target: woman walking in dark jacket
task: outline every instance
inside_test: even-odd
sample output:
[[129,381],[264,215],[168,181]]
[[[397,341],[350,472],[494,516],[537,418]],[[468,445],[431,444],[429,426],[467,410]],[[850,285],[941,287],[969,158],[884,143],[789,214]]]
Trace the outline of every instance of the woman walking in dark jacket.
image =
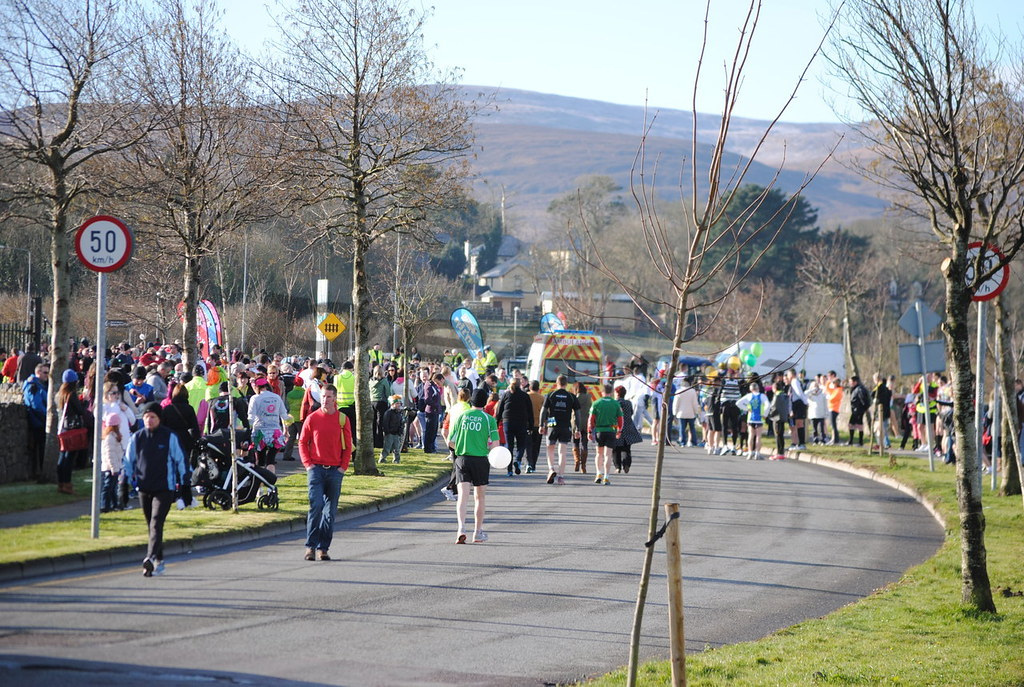
[[[189,401],[188,389],[182,383],[175,386],[171,396],[171,402],[163,409],[162,418],[162,424],[169,429],[177,438],[185,458],[188,468],[195,468],[193,452],[200,433],[197,416]],[[180,494],[184,507],[193,505],[191,486],[184,481]]]

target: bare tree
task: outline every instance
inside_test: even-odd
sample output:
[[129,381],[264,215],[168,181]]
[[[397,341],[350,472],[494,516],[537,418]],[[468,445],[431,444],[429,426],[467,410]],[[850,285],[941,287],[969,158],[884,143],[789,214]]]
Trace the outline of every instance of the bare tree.
[[[457,182],[465,171],[460,161],[471,146],[470,122],[476,107],[466,104],[451,75],[438,74],[426,57],[420,31],[426,14],[410,8],[403,0],[303,0],[278,22],[280,62],[268,67],[266,82],[274,95],[296,164],[289,170],[297,186],[307,191],[306,203],[317,219],[309,234],[308,249],[350,250],[353,265],[354,359],[365,360],[365,344],[371,324],[370,291],[366,267],[373,245],[392,231],[416,232],[429,209],[439,206],[459,189]],[[355,365],[357,429],[356,471],[363,474],[376,474],[371,437],[371,413],[364,365]]]
[[71,3],[54,0],[3,0],[0,6],[0,98],[0,142],[6,148],[0,175],[0,193],[12,214],[45,229],[49,236],[53,283],[47,452],[42,477],[52,480],[56,474],[57,388],[68,362],[67,345],[70,332],[70,268],[72,259],[69,234],[76,226],[75,217],[84,219],[86,197],[95,190],[85,169],[100,157],[133,144],[142,123],[138,110],[132,106],[117,107],[111,93],[116,92],[118,54],[136,40],[125,32],[119,0],[79,0]]
[[847,232],[840,229],[807,245],[803,248],[803,258],[798,268],[799,275],[814,288],[820,291],[833,303],[838,302],[842,308],[842,336],[848,376],[860,376],[852,343],[851,320],[851,307],[866,297],[875,284],[875,273],[871,268],[872,252],[856,245]]
[[1011,62],[1019,71],[1005,70],[986,44],[963,0],[860,0],[845,4],[842,24],[828,58],[871,121],[858,128],[880,161],[865,171],[893,191],[897,207],[923,222],[947,251],[941,266],[945,289],[944,327],[953,389],[953,419],[957,456],[957,496],[960,515],[963,602],[980,611],[995,612],[987,570],[980,472],[974,459],[977,449],[974,425],[975,376],[972,369],[968,316],[972,293],[1002,265],[985,269],[980,251],[977,260],[968,260],[968,245],[973,241],[998,242],[1009,261],[1021,248],[1024,211],[1020,188],[1024,178],[1024,108],[1019,96],[1024,85],[1018,56]]
[[[400,338],[402,350],[409,351],[416,340],[431,324],[437,321],[438,314],[449,310],[459,297],[459,284],[437,274],[430,265],[428,255],[414,247],[409,247],[407,241],[403,250],[399,250],[395,242],[390,242],[394,257],[382,254],[375,270],[378,287],[373,294],[373,309],[381,321],[392,320],[401,331]],[[407,397],[413,385],[409,384],[404,387]]]
[[[626,291],[660,333],[671,341],[671,369],[676,369],[683,344],[707,330],[728,298],[745,280],[787,224],[783,221],[797,209],[803,186],[770,213],[758,211],[775,198],[774,183],[749,194],[743,207],[733,207],[747,172],[782,113],[796,95],[795,85],[777,117],[770,122],[749,156],[731,169],[726,163],[732,113],[739,99],[740,85],[760,16],[760,1],[749,0],[732,58],[725,66],[724,98],[718,136],[708,157],[698,157],[696,93],[704,76],[702,59],[708,44],[707,28],[711,2],[705,4],[705,29],[694,84],[692,155],[687,165],[691,198],[684,201],[686,223],[678,230],[665,224],[659,214],[655,188],[657,165],[646,160],[646,140],[653,125],[647,125],[634,167],[632,190],[642,222],[642,231],[637,240],[647,253],[649,268],[655,270],[669,286],[669,297],[652,297],[638,292],[617,275],[616,266],[607,262],[599,251],[595,251],[592,266],[603,271]],[[635,685],[638,663],[640,631],[653,558],[653,545],[646,546],[631,639],[628,680]],[[666,427],[663,422],[656,455],[648,529],[650,544],[657,538]],[[708,315],[697,331],[688,331],[689,313],[697,308]],[[656,309],[666,310],[671,331],[659,324]],[[668,416],[668,408],[662,405],[662,416]],[[705,159],[708,168],[698,168]]]
[[119,184],[131,201],[127,209],[159,242],[164,251],[181,257],[183,278],[183,360],[190,365],[197,358],[197,304],[201,296],[203,260],[214,252],[222,239],[250,223],[265,220],[280,211],[275,192],[275,164],[279,156],[261,119],[263,113],[247,101],[248,73],[244,59],[218,24],[218,13],[212,0],[160,0],[146,21],[149,37],[138,52],[138,81],[144,107],[162,123],[119,161],[133,172],[129,175],[118,169]]

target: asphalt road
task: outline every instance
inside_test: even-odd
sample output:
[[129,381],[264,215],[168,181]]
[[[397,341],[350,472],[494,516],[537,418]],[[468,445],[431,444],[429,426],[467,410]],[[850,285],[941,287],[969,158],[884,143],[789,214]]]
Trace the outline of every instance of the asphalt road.
[[[143,578],[138,567],[109,569],[0,587],[0,685],[274,684],[395,685],[537,685],[567,682],[603,673],[626,663],[650,500],[653,448],[643,446],[630,475],[612,475],[610,486],[594,485],[589,476],[570,475],[565,487],[544,484],[544,475],[494,476],[488,494],[488,543],[454,546],[454,505],[432,495],[394,510],[340,524],[332,550],[333,562],[304,562],[301,538],[292,537],[169,561],[164,577]],[[793,461],[758,462],[673,448],[667,456],[663,500],[682,504],[687,650],[754,639],[802,620],[827,614],[898,578],[905,569],[930,557],[943,540],[941,528],[920,505],[897,491],[844,473]],[[664,544],[659,542],[645,616],[642,655],[646,658],[668,657]]]

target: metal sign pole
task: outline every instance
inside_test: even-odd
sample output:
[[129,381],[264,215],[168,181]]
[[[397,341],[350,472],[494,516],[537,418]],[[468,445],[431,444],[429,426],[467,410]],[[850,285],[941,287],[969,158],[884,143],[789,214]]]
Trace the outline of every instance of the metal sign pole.
[[104,353],[106,346],[105,322],[106,316],[107,277],[105,272],[98,272],[98,283],[97,292],[98,296],[97,315],[96,356],[93,364],[96,370],[93,394],[94,410],[93,465],[92,503],[91,514],[91,539],[99,539],[100,499],[102,488],[102,477],[101,473],[102,451],[103,406],[104,398],[103,389],[105,376],[104,371]]
[[934,436],[930,408],[930,402],[928,390],[926,353],[925,352],[925,335],[923,317],[922,301],[918,299],[914,303],[918,324],[918,344],[920,353],[921,371],[921,385],[922,401],[924,409],[926,434],[926,439],[928,451],[929,470],[934,472],[935,468],[934,461]]
[[987,302],[983,300],[978,302],[977,344],[976,359],[975,425],[977,470],[975,488],[980,491],[982,486],[984,447],[982,442],[984,427],[984,368],[986,337],[986,320]]

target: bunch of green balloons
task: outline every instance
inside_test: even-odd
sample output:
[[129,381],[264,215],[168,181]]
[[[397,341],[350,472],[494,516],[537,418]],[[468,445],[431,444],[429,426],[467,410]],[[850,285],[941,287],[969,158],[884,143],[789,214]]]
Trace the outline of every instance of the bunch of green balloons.
[[748,348],[741,349],[736,357],[741,362],[748,367],[753,368],[756,364],[758,359],[763,352],[763,345],[759,342],[755,342]]

